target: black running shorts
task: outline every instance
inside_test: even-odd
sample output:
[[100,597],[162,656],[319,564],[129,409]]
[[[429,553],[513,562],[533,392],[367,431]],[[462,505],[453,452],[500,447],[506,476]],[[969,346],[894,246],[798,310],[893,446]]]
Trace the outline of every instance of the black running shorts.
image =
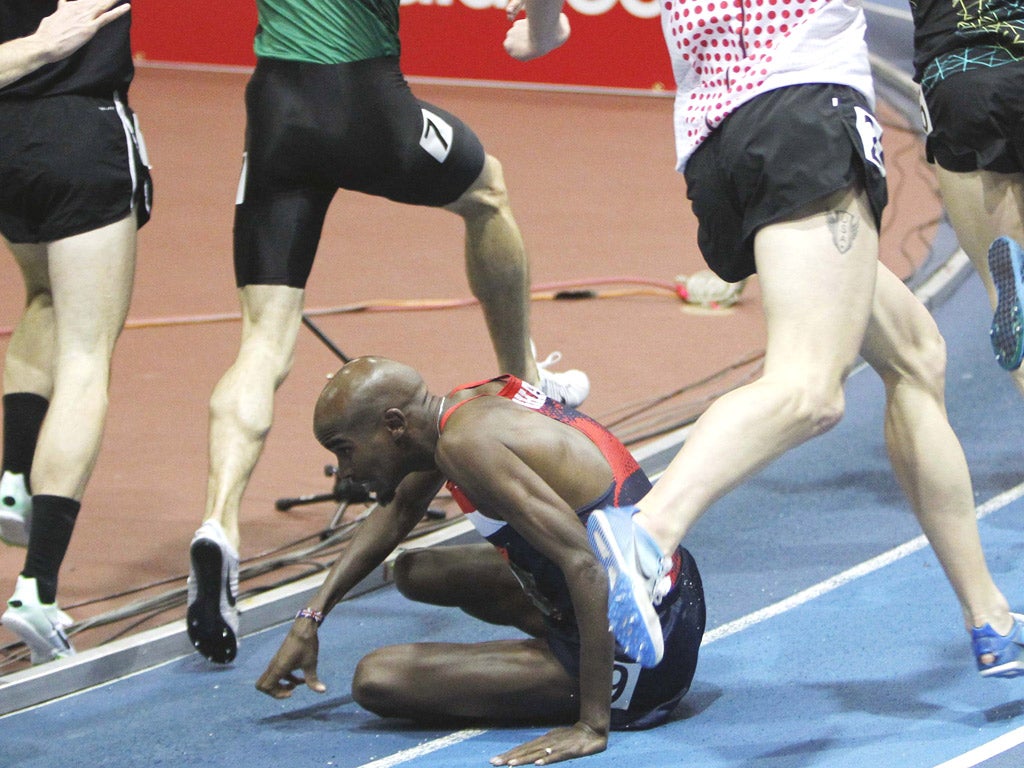
[[455,116],[415,98],[402,75],[397,58],[387,57],[346,64],[325,65],[260,58],[246,91],[247,124],[246,151],[235,214],[234,258],[237,285],[272,284],[303,288],[309,276],[327,208],[338,189],[358,191],[404,203],[440,207],[456,201],[476,180],[484,167],[485,153],[475,134]]
[[121,220],[135,209],[139,228],[150,218],[152,187],[140,133],[132,111],[118,99],[73,95],[63,95],[34,99],[5,99],[0,104],[0,232],[11,243],[47,243],[91,231]]
[[864,96],[852,88],[824,83],[781,88],[756,97],[733,112],[690,157],[685,168],[687,194],[698,221],[698,245],[709,267],[725,281],[736,282],[756,272],[753,244],[755,235],[761,227],[786,220],[813,202],[850,187],[859,185],[867,191],[877,227],[888,198],[880,140],[881,129]]
[[928,160],[949,171],[962,172],[985,170],[1002,173],[1024,173],[1024,60],[991,68],[977,68],[948,75],[934,84],[925,96],[927,137],[926,148]]

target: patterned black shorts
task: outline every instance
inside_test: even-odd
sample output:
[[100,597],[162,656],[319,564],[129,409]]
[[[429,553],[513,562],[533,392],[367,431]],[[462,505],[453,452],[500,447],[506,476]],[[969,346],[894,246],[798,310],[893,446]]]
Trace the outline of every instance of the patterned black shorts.
[[925,128],[928,132],[926,147],[928,160],[947,170],[958,172],[985,170],[1002,173],[1024,173],[1024,60],[995,67],[981,67],[952,73],[935,82],[925,92]]

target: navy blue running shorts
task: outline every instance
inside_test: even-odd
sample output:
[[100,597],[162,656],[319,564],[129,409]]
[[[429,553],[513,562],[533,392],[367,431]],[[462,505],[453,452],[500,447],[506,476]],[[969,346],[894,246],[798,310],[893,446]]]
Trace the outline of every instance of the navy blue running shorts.
[[[680,571],[676,582],[657,609],[661,622],[665,643],[664,656],[657,666],[646,669],[621,653],[616,654],[612,678],[611,729],[616,730],[642,730],[664,723],[689,689],[695,673],[700,645],[702,641],[706,622],[706,607],[701,579],[696,563],[688,551],[680,546],[677,551],[680,557]],[[554,655],[571,676],[578,678],[580,648],[576,627],[564,627],[562,632],[549,625],[548,645]]]
[[957,72],[937,81],[925,94],[927,139],[926,152],[928,160],[949,171],[960,172],[984,170],[1002,173],[1024,173],[1024,60],[990,68],[980,68]]
[[139,228],[149,220],[152,200],[152,188],[143,142],[133,112],[117,97],[104,98],[76,95],[62,95],[35,99],[4,99],[0,104],[0,218],[0,233],[11,243],[47,243],[88,232],[121,220],[134,210]]
[[756,272],[753,244],[755,235],[762,227],[787,220],[812,203],[853,185],[865,188],[878,228],[887,197],[881,141],[881,128],[864,96],[854,89],[829,83],[787,87],[767,92],[742,105],[724,121],[690,157],[684,170],[688,197],[698,221],[698,244],[708,266],[725,281],[736,282]]
[[235,214],[234,256],[237,285],[272,284],[304,288],[311,270],[327,210],[338,189],[352,190],[408,204],[442,207],[455,201],[476,181],[484,167],[485,153],[476,135],[456,116],[414,97],[394,56],[351,63],[327,65],[260,58],[246,91],[247,126],[246,151]]

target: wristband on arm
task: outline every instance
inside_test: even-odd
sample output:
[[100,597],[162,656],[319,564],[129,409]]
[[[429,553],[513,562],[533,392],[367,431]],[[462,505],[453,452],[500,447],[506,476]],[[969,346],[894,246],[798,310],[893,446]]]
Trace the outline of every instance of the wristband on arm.
[[308,607],[306,607],[298,611],[294,619],[309,618],[318,626],[322,623],[324,616],[323,611],[318,611]]

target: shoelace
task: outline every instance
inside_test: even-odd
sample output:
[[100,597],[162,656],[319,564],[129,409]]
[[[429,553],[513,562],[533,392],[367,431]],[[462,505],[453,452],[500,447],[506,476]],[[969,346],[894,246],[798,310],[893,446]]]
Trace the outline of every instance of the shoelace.
[[555,373],[547,371],[548,367],[555,364],[561,360],[563,354],[559,351],[553,351],[542,361],[537,361],[537,367],[541,377],[541,387],[545,394],[552,399],[564,403],[573,398],[578,398],[571,385],[565,382]]
[[670,590],[672,586],[672,582],[670,574],[673,562],[671,557],[663,557],[659,566],[659,572],[654,584],[652,591],[652,603],[656,606],[660,605],[663,600]]
[[540,370],[545,370],[550,366],[555,364],[561,360],[563,354],[559,351],[553,351],[542,361],[537,361],[537,368]]

